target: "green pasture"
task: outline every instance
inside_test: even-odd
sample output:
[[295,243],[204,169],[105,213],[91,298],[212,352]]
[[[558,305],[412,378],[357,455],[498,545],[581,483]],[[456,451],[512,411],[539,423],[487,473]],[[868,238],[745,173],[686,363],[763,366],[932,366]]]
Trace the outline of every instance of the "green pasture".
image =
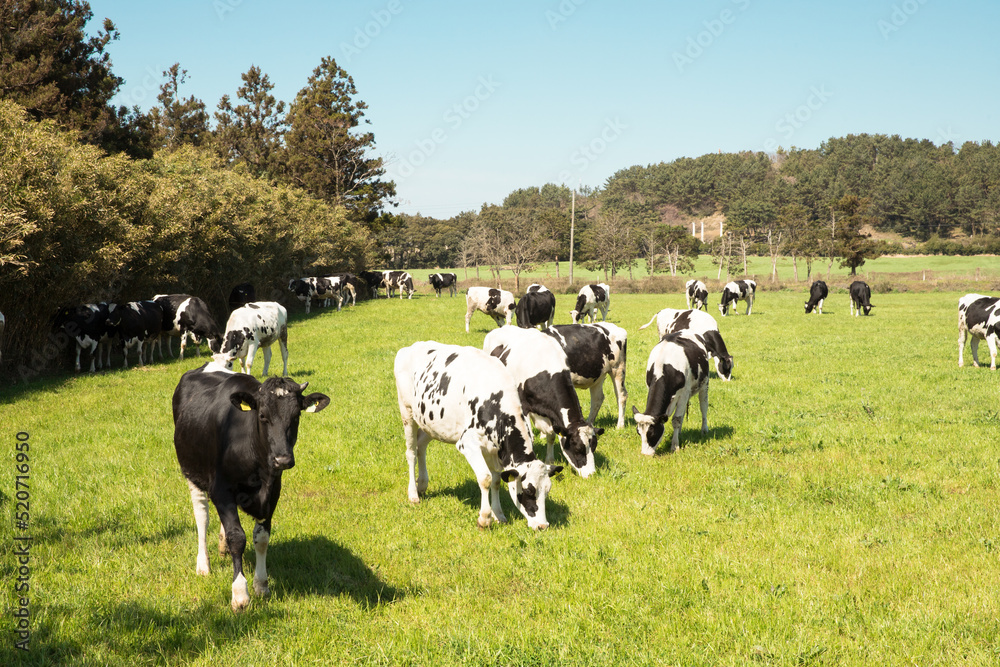
[[[601,411],[597,474],[584,481],[572,473],[555,482],[547,505],[551,529],[535,534],[505,496],[508,524],[482,531],[475,526],[480,493],[466,462],[452,445],[431,443],[428,456],[430,487],[419,506],[408,503],[403,439],[391,371],[396,350],[422,338],[479,346],[493,321],[477,313],[465,334],[463,296],[364,301],[341,312],[291,310],[289,374],[332,397],[329,409],[302,417],[294,469],[286,473],[268,555],[271,595],[237,616],[229,608],[231,567],[210,548],[211,576],[195,575],[196,537],[190,498],[172,449],[171,395],[181,373],[204,363],[204,357],[89,375],[67,374],[3,390],[0,403],[5,473],[0,478],[0,566],[4,581],[0,664],[382,665],[983,665],[1000,663],[1000,449],[1000,379],[987,368],[957,367],[957,293],[876,293],[872,317],[850,318],[846,293],[832,293],[821,316],[803,314],[804,289],[760,292],[752,315],[720,318],[715,294],[709,304],[737,364],[732,382],[711,381],[708,435],[701,435],[697,401],[692,404],[677,453],[643,457],[633,425],[617,431],[612,387]],[[684,307],[682,294],[613,295],[609,319],[629,330],[628,406],[645,406],[644,367],[656,330],[637,331],[662,307]],[[15,650],[15,535],[30,534],[29,650]],[[14,530],[16,433],[27,433],[30,446],[30,521],[28,531]],[[573,296],[559,295],[557,323],[567,322]]]

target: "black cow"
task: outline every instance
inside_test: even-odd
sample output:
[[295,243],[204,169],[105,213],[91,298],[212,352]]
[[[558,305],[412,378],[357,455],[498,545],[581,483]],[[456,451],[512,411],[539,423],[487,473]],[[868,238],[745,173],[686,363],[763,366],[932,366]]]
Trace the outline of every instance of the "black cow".
[[436,273],[428,276],[428,281],[434,289],[437,297],[440,297],[443,289],[447,288],[452,298],[457,292],[457,275],[453,273]]
[[248,282],[244,282],[234,287],[229,296],[228,303],[230,312],[247,304],[248,303],[257,301],[254,285]]
[[[53,319],[52,333],[63,331],[76,342],[75,371],[81,371],[80,357],[82,349],[88,349],[91,357],[90,372],[95,372],[95,368],[110,367],[111,361],[111,342],[114,331],[108,324],[108,319],[116,304],[103,303],[60,308]],[[103,353],[106,349],[107,361],[102,366]]]
[[271,520],[280,496],[282,472],[294,466],[294,449],[301,412],[319,412],[330,403],[329,397],[321,393],[303,395],[308,383],[300,385],[289,378],[268,378],[263,384],[251,376],[229,372],[215,361],[183,375],[173,394],[174,444],[180,467],[189,484],[198,534],[197,574],[207,575],[209,571],[206,543],[209,499],[214,504],[221,521],[220,550],[224,544],[232,558],[233,572],[231,607],[238,612],[250,603],[242,562],[246,539],[237,508],[256,519],[253,537],[256,559],[253,590],[259,595],[268,595],[266,555],[271,529]]
[[222,334],[206,303],[202,299],[185,294],[175,294],[173,295],[156,295],[153,299],[161,308],[163,312],[162,334],[166,339],[169,355],[173,358],[171,342],[173,337],[180,337],[180,359],[183,360],[188,337],[194,341],[196,354],[200,356],[199,344],[203,338],[207,341],[212,352],[217,353],[221,350]]
[[367,287],[366,293],[369,298],[378,298],[380,288],[384,287],[384,276],[382,271],[363,271],[358,274],[358,278],[364,282]]
[[107,323],[115,335],[122,341],[123,350],[123,368],[128,368],[127,359],[129,349],[133,347],[137,348],[140,368],[143,365],[143,343],[149,340],[149,362],[152,363],[152,352],[153,344],[161,334],[163,322],[163,312],[159,304],[150,300],[120,304],[110,312]]
[[849,287],[851,302],[851,314],[857,316],[861,314],[861,310],[864,309],[864,315],[869,316],[871,308],[875,307],[870,303],[871,289],[864,281],[854,281]]
[[810,298],[805,304],[805,313],[809,314],[815,309],[815,313],[822,314],[822,306],[824,301],[828,295],[828,288],[826,283],[821,280],[817,280],[810,286]]
[[531,284],[524,295],[515,306],[515,315],[517,319],[517,326],[521,328],[530,328],[541,325],[542,331],[553,324],[556,304],[555,295],[541,284]]

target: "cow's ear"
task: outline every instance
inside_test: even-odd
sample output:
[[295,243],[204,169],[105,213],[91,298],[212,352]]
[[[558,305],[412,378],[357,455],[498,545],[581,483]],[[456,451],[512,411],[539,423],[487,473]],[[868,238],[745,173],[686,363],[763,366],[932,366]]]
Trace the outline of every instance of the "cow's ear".
[[548,466],[548,473],[550,478],[558,475],[563,471],[563,466],[557,466]]
[[633,407],[633,411],[632,409],[633,417],[637,414],[639,413],[639,412],[634,404]]
[[243,391],[233,392],[230,398],[232,404],[236,407],[243,411],[249,411],[257,409],[258,405],[256,399],[253,394]]
[[603,428],[597,428],[595,432],[596,435],[599,436],[603,435],[605,433],[605,429]]
[[330,405],[331,399],[323,393],[313,393],[306,396],[302,399],[305,412],[318,412]]
[[501,479],[506,483],[510,483],[517,480],[519,476],[518,472],[513,469],[508,469],[500,472]]

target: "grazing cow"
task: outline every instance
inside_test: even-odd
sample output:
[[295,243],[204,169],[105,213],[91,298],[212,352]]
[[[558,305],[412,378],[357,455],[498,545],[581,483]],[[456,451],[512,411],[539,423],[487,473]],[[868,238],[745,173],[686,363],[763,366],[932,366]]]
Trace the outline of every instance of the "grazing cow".
[[531,328],[540,325],[543,330],[552,325],[554,318],[556,304],[555,295],[541,284],[531,284],[525,294],[516,304],[515,311],[518,327],[525,328]]
[[465,327],[468,334],[471,317],[477,310],[493,318],[498,327],[509,324],[515,307],[514,295],[509,291],[493,288],[475,286],[468,289],[466,298],[467,302],[467,313],[465,319]]
[[523,410],[530,415],[535,425],[546,438],[547,444],[546,463],[553,463],[553,442],[558,434],[560,447],[567,462],[585,479],[595,471],[594,453],[597,446],[597,436],[603,433],[603,429],[596,429],[583,418],[580,402],[573,384],[565,353],[556,340],[537,330],[506,326],[493,330],[486,335],[483,347],[484,351],[501,360],[518,384]]
[[345,302],[350,297],[351,306],[356,305],[356,298],[357,292],[361,287],[361,283],[356,275],[349,273],[335,274],[334,278],[339,279],[340,285],[341,299]]
[[240,359],[242,371],[249,375],[257,350],[262,347],[264,352],[264,366],[262,376],[267,376],[271,357],[271,345],[275,342],[279,342],[283,363],[282,376],[288,376],[287,325],[287,310],[277,302],[253,302],[233,311],[228,320],[221,350],[222,358],[228,369],[235,359]]
[[959,299],[959,317],[958,321],[959,333],[959,357],[958,364],[961,368],[964,364],[963,355],[966,336],[971,333],[970,343],[974,367],[979,367],[978,354],[979,340],[986,340],[991,359],[990,369],[996,370],[996,362],[998,347],[1000,340],[1000,298],[993,297],[976,294],[967,294]]
[[379,271],[363,271],[358,274],[358,278],[363,281],[367,288],[366,295],[370,298],[378,298],[379,294],[378,290],[384,286],[383,278],[384,280],[383,272]]
[[596,314],[595,310],[600,309],[602,316],[602,321],[606,321],[606,316],[610,306],[610,289],[608,285],[601,283],[584,286],[579,292],[575,309],[570,312],[573,324],[581,322],[585,316],[589,316],[591,323],[596,322]]
[[250,282],[245,282],[235,286],[232,290],[229,296],[228,303],[230,312],[246,304],[257,300],[254,286]]
[[156,295],[153,299],[161,308],[163,312],[162,334],[166,337],[169,355],[173,358],[171,342],[173,337],[180,337],[180,359],[183,360],[188,336],[194,342],[196,354],[200,356],[200,339],[206,339],[212,352],[216,353],[221,350],[222,336],[219,328],[206,303],[199,298],[184,294],[173,295]]
[[288,378],[268,378],[263,384],[253,377],[228,371],[215,361],[183,374],[173,395],[174,444],[179,465],[189,485],[197,529],[198,545],[195,573],[206,576],[210,570],[206,541],[209,499],[216,508],[220,521],[219,552],[231,554],[233,570],[231,608],[239,612],[249,604],[249,593],[242,566],[246,539],[238,512],[239,508],[256,520],[252,535],[256,561],[253,583],[255,593],[261,596],[269,595],[266,561],[272,518],[280,496],[282,472],[294,466],[294,451],[301,412],[320,412],[330,403],[329,397],[321,393],[303,394],[309,383],[299,384]]
[[617,428],[624,428],[625,410],[628,393],[625,385],[627,352],[627,330],[611,323],[603,322],[594,324],[557,325],[547,328],[544,333],[555,338],[565,352],[574,386],[579,389],[590,389],[591,403],[588,422],[593,425],[604,400],[603,382],[606,377],[611,375],[618,406]]
[[722,316],[726,316],[730,307],[733,309],[733,313],[738,315],[736,308],[736,302],[742,300],[746,302],[747,306],[747,315],[751,314],[756,288],[756,281],[747,279],[729,282],[725,285],[719,306]]
[[[87,349],[91,357],[90,372],[95,372],[95,368],[111,368],[111,342],[115,331],[107,324],[111,313],[116,308],[116,304],[103,303],[60,308],[53,319],[52,333],[62,330],[76,342],[75,372],[81,371],[80,357],[82,349]],[[105,350],[107,361],[102,363]]]
[[824,301],[828,295],[828,288],[826,283],[821,280],[814,281],[810,288],[810,297],[804,306],[806,315],[814,311],[819,314],[822,314],[822,306]]
[[440,297],[443,289],[447,288],[452,298],[457,292],[457,275],[453,273],[437,273],[429,275],[428,281],[434,289],[437,297]]
[[853,281],[849,288],[851,303],[851,314],[855,316],[859,316],[863,308],[865,317],[869,315],[871,308],[875,307],[870,303],[871,291],[869,286],[864,281]]
[[386,288],[387,294],[387,298],[391,298],[398,288],[399,292],[399,298],[402,299],[405,291],[408,299],[412,299],[412,296],[415,291],[412,277],[407,271],[395,271],[389,270],[383,272],[383,282]]
[[121,339],[123,348],[123,368],[128,368],[127,358],[129,350],[134,347],[137,349],[139,366],[143,367],[143,343],[149,340],[148,353],[148,362],[152,364],[153,346],[161,334],[163,323],[163,312],[159,304],[150,300],[122,304],[110,311],[107,324],[112,330],[112,335]]
[[708,291],[706,285],[700,280],[693,279],[686,282],[686,294],[687,308],[696,310],[703,309],[707,312],[707,305]]
[[730,381],[734,363],[733,358],[729,353],[719,331],[717,323],[709,313],[696,310],[678,310],[669,308],[662,310],[646,324],[639,327],[640,331],[648,327],[656,320],[658,332],[661,339],[668,334],[687,331],[703,345],[710,356],[714,357],[717,375],[724,381]]
[[408,495],[410,501],[416,503],[427,488],[426,448],[431,439],[455,444],[472,468],[482,496],[477,525],[486,529],[493,520],[506,523],[499,496],[500,481],[507,482],[511,499],[533,530],[547,529],[545,500],[551,486],[550,477],[561,471],[563,467],[546,465],[537,459],[533,450],[531,433],[523,414],[516,382],[499,360],[475,348],[441,344],[433,341],[421,341],[400,350],[395,357],[394,369],[399,407],[404,429],[409,474]]
[[708,353],[698,340],[689,333],[681,332],[666,335],[651,351],[647,364],[646,378],[648,393],[646,409],[641,414],[633,405],[633,413],[641,443],[641,454],[652,456],[664,433],[663,423],[673,414],[673,434],[669,448],[670,453],[676,451],[679,445],[679,435],[691,395],[698,392],[702,417],[702,434],[707,433],[708,388],[709,382]]

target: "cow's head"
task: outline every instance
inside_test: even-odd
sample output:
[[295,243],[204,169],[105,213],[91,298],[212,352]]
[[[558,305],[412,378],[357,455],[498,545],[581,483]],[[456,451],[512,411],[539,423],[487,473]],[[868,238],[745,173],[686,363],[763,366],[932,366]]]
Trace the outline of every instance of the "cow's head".
[[652,455],[663,436],[664,432],[663,422],[666,415],[658,416],[653,416],[641,413],[633,405],[633,417],[637,426],[637,432],[640,437],[642,448],[644,454]]
[[863,305],[864,315],[867,315],[866,316],[870,314],[871,309],[875,307],[873,304]]
[[263,437],[267,448],[267,464],[274,470],[280,471],[292,468],[295,462],[293,449],[296,442],[300,412],[318,412],[330,404],[330,398],[322,393],[303,394],[309,382],[300,385],[288,378],[268,378],[253,392],[241,391],[235,392],[229,397],[232,404],[240,410],[255,413],[258,435]]
[[574,310],[569,311],[571,318],[572,323],[574,324],[578,323],[578,320],[580,315],[579,311],[574,309]]
[[718,375],[722,380],[727,381],[731,380],[731,375],[734,365],[733,357],[730,354],[722,357],[716,357],[716,370]]
[[596,471],[596,465],[594,456],[597,446],[598,436],[604,434],[604,429],[596,428],[586,423],[571,425],[567,435],[560,437],[560,447],[566,460],[582,478],[587,478]]
[[551,477],[562,471],[562,466],[550,466],[537,459],[521,464],[501,472],[501,479],[507,483],[510,495],[517,508],[525,517],[530,528],[534,530],[544,530],[549,526],[546,517],[546,499],[551,487]]
[[812,302],[811,301],[807,301],[804,305],[806,315],[812,312],[814,306]]

